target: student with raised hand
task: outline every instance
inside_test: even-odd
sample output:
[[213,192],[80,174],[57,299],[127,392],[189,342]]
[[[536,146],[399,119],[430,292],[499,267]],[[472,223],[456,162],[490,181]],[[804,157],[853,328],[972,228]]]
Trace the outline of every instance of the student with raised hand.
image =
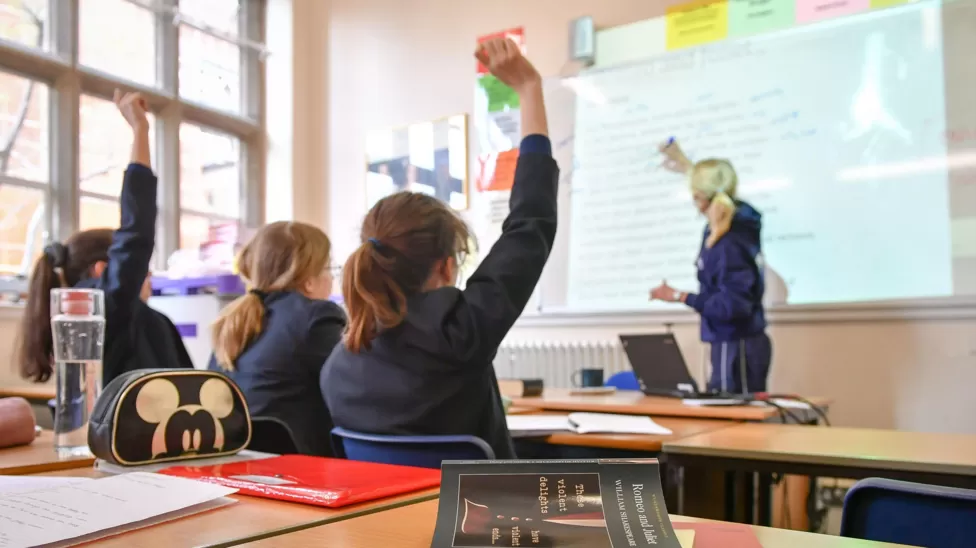
[[319,373],[340,339],[346,324],[345,315],[339,306],[329,300],[333,283],[330,266],[331,243],[325,233],[313,226],[297,222],[276,222],[261,228],[238,255],[238,268],[249,289],[248,293],[228,305],[221,313],[212,330],[214,353],[210,361],[209,369],[225,372],[239,385],[245,396],[252,416],[272,417],[283,421],[290,429],[300,453],[331,457],[330,433],[332,423],[318,386]]
[[455,285],[462,256],[468,252],[469,228],[446,204],[424,194],[403,192],[383,198],[367,213],[362,226],[360,247],[348,258],[343,271],[342,290],[351,321],[342,346],[337,347],[321,372],[321,389],[336,426],[367,433],[391,435],[476,435],[492,447],[497,458],[516,457],[507,427],[492,361],[500,344],[528,302],[549,255],[556,234],[558,168],[552,157],[539,73],[509,39],[495,39],[481,45],[475,54],[500,80],[514,89],[520,97],[523,135],[508,216],[503,225],[502,234],[461,291]]
[[701,340],[711,345],[711,377],[707,384],[710,390],[736,393],[765,392],[772,354],[771,342],[767,334],[763,300],[765,285],[761,245],[761,214],[749,204],[737,198],[738,177],[731,163],[723,159],[708,159],[692,163],[674,139],[670,139],[659,148],[665,158],[664,167],[674,172],[687,175],[696,208],[707,218],[697,263],[700,288],[698,293],[677,291],[664,282],[649,293],[652,299],[686,304],[701,315]]
[[193,368],[192,364],[177,329],[167,317],[149,307],[146,302],[151,295],[150,263],[154,249],[157,212],[157,178],[151,168],[147,105],[140,93],[123,93],[116,89],[114,101],[133,132],[131,159],[125,172],[120,195],[121,222],[118,230],[94,229],[75,233],[64,242],[55,242],[47,246],[35,264],[30,278],[27,303],[19,335],[18,360],[22,376],[42,383],[52,376],[53,345],[50,319],[50,293],[53,288],[68,287],[102,289],[105,302],[105,326],[102,381],[105,385],[124,372],[146,368]]

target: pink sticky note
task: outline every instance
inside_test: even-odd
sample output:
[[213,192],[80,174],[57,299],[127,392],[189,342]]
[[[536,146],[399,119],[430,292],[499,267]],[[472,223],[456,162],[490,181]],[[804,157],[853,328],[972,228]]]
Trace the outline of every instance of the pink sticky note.
[[804,23],[857,13],[870,9],[870,0],[796,0],[796,21],[799,23]]

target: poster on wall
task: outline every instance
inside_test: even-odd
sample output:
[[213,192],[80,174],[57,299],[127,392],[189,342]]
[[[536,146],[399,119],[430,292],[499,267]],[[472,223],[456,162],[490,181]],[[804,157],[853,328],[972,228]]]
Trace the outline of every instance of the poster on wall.
[[367,174],[366,182],[367,210],[382,198],[403,190],[423,193],[434,196],[459,211],[468,208],[467,161],[467,116],[462,114],[431,121],[412,124],[407,126],[370,131],[367,136],[366,153]]
[[[475,87],[474,118],[478,149],[476,179],[476,187],[479,192],[510,190],[514,177],[514,168],[518,155],[517,146],[521,137],[519,99],[515,91],[490,74],[487,67],[477,61],[477,79]],[[505,37],[515,42],[525,54],[524,30],[521,26],[477,38],[479,44],[490,39]]]

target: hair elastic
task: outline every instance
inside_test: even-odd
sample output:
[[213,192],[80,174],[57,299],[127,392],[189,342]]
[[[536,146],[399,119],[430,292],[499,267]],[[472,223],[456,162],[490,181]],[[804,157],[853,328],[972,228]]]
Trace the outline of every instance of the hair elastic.
[[251,289],[247,291],[250,294],[256,296],[263,301],[267,294],[266,292],[256,289]]
[[382,248],[383,246],[377,238],[372,237],[367,239],[368,242],[378,249]]

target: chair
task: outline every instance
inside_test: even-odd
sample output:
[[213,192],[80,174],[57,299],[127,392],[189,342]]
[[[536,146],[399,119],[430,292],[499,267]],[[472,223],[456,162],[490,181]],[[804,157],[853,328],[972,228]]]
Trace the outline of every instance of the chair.
[[929,485],[877,478],[861,480],[849,490],[845,498],[840,535],[845,537],[931,548],[953,548],[973,545],[976,533],[976,491],[972,490]]
[[332,431],[333,447],[337,457],[360,461],[440,469],[442,460],[471,460],[494,459],[494,452],[486,442],[474,436],[461,435],[441,436],[397,436],[366,434],[335,427]]
[[613,387],[619,390],[640,390],[640,386],[635,373],[632,371],[623,371],[614,374],[605,381],[605,386]]
[[299,448],[292,432],[286,423],[274,417],[251,416],[252,432],[251,439],[247,449],[254,451],[279,454],[300,454]]

